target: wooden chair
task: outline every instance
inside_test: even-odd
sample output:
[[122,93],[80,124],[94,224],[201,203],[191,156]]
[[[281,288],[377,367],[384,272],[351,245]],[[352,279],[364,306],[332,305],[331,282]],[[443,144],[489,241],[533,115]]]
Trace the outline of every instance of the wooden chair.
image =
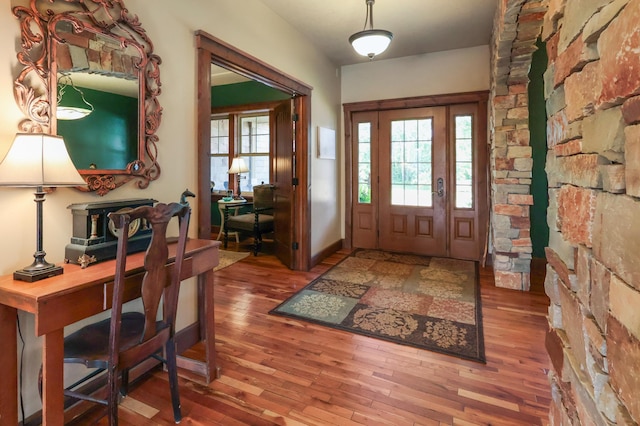
[[253,202],[244,204],[251,208],[251,212],[242,214],[235,215],[231,214],[232,209],[225,205],[224,214],[224,248],[227,248],[228,242],[228,234],[232,231],[242,231],[252,233],[254,240],[253,250],[254,256],[257,256],[262,244],[262,235],[274,231],[274,219],[273,215],[274,207],[274,186],[269,184],[261,184],[253,187]]
[[[86,326],[65,338],[64,353],[64,362],[84,364],[88,368],[97,370],[65,390],[65,395],[73,398],[91,401],[106,406],[110,425],[117,425],[118,421],[119,379],[121,383],[120,391],[124,397],[127,393],[128,381],[128,369],[153,356],[167,365],[175,423],[179,423],[181,418],[176,359],[176,348],[174,339],[176,314],[181,272],[190,217],[189,205],[176,203],[165,204],[159,203],[155,207],[142,206],[126,212],[117,212],[108,214],[118,232],[118,243],[111,318]],[[152,237],[145,256],[141,296],[145,312],[122,312],[122,306],[125,296],[125,275],[129,224],[136,220],[140,220],[152,228]],[[166,233],[169,222],[176,215],[179,219],[179,234],[174,268],[165,268],[169,253]],[[106,397],[98,397],[77,391],[79,386],[102,371],[107,375]],[[161,299],[163,303],[162,320],[157,320]]]

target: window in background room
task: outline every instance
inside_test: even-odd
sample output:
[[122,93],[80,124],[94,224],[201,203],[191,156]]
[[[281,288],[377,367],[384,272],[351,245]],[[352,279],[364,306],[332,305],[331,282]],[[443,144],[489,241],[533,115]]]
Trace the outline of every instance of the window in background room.
[[269,114],[264,114],[250,116],[240,115],[240,142],[238,155],[245,160],[249,170],[241,180],[241,192],[251,192],[253,187],[262,183],[268,183],[270,174],[269,168],[270,148],[270,118]]
[[241,192],[248,193],[253,192],[253,186],[270,182],[270,148],[271,144],[270,119],[269,111],[257,113],[235,113],[211,116],[211,177],[214,191],[225,191],[231,188],[228,171],[234,157],[238,156],[244,159],[250,171],[241,175],[240,183]]
[[223,191],[228,189],[228,183],[229,176],[227,172],[230,166],[230,153],[229,148],[230,134],[230,128],[229,124],[230,120],[227,116],[223,118],[212,118],[211,123],[211,180],[213,184],[212,190],[216,190]]

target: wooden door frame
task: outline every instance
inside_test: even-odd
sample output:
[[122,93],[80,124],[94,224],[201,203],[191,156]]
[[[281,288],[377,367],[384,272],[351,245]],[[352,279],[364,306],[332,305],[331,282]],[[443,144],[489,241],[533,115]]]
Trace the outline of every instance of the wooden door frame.
[[[477,103],[486,110],[486,106],[489,96],[489,91],[477,91],[471,92],[402,98],[356,102],[343,104],[345,137],[345,235],[343,247],[347,249],[352,249],[352,230],[353,201],[352,180],[358,176],[352,166],[353,139],[352,130],[352,114],[358,112],[377,111],[443,106],[468,103]],[[486,225],[488,218],[488,211],[478,214],[482,225]],[[485,122],[480,129],[488,129]],[[487,186],[487,200],[489,200],[489,190]],[[487,210],[489,204],[487,201]]]
[[244,52],[201,30],[195,31],[198,59],[197,116],[197,139],[198,149],[197,153],[198,181],[197,198],[198,238],[209,239],[211,231],[210,192],[210,139],[211,93],[211,63],[292,95],[294,102],[294,109],[299,118],[295,127],[296,161],[294,173],[299,182],[293,189],[294,214],[293,225],[293,241],[298,243],[298,249],[293,251],[293,270],[309,270],[311,260],[310,249],[310,179],[309,161],[311,125],[311,95],[312,87],[288,75]]

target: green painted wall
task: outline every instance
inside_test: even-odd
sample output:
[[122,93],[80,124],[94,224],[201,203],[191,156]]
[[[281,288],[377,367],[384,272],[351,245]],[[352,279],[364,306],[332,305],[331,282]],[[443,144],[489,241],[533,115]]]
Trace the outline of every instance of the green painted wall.
[[531,236],[533,248],[533,257],[545,258],[544,248],[549,245],[549,229],[546,216],[548,205],[548,183],[545,168],[547,148],[546,133],[546,106],[544,96],[544,80],[543,75],[546,70],[548,61],[546,50],[546,44],[538,40],[537,45],[538,50],[533,53],[529,76],[530,82],[528,87],[529,105],[529,125],[531,140],[533,163],[532,182],[531,189],[534,201],[531,211]]
[[[58,134],[64,137],[72,160],[78,169],[89,169],[92,162],[99,169],[125,169],[128,163],[137,159],[138,133],[138,99],[90,89],[82,88],[85,97],[94,107],[94,111],[88,116],[78,120],[58,120]],[[65,101],[68,95],[80,97],[73,90],[68,88],[65,94]]]
[[212,86],[212,107],[223,107],[250,104],[260,102],[284,100],[290,98],[289,95],[258,82],[252,81],[247,82],[216,86]]

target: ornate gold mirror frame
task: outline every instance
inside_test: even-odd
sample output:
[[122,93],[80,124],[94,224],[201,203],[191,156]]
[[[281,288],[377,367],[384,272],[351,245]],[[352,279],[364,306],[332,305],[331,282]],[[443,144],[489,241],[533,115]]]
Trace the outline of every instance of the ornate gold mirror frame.
[[[60,32],[57,24],[64,22],[63,26],[71,29],[70,35],[89,34],[109,39],[109,43],[117,43],[122,50],[133,48],[139,55],[132,64],[138,79],[137,157],[123,169],[78,169],[89,185],[81,190],[96,191],[100,196],[132,180],[136,180],[137,187],[143,189],[160,176],[160,167],[157,161],[157,130],[160,124],[162,109],[157,98],[161,90],[159,66],[161,60],[153,51],[153,45],[136,16],[129,13],[122,0],[30,0],[29,7],[15,6],[13,12],[20,22],[22,51],[17,54],[18,61],[23,67],[14,83],[14,94],[16,102],[26,117],[19,125],[20,131],[56,134],[57,130],[56,112],[57,102],[58,66],[56,62],[56,50],[66,42],[64,33]],[[95,129],[103,132],[109,129]],[[89,68],[86,72],[94,72]]]

